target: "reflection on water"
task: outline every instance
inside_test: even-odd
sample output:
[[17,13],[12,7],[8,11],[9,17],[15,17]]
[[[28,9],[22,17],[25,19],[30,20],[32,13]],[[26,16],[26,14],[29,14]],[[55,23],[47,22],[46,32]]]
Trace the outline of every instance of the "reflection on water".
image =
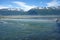
[[16,20],[0,20],[0,40],[56,40],[60,39],[60,23],[56,23],[55,21],[51,20],[47,20],[33,19],[18,19]]

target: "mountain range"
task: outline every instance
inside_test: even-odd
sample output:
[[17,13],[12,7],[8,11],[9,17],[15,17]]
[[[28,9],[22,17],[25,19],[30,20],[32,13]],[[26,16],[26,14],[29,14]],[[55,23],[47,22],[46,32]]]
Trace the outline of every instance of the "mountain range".
[[18,8],[10,8],[0,9],[0,15],[60,15],[60,6],[56,7],[39,7],[33,8],[27,11],[22,10],[24,9]]

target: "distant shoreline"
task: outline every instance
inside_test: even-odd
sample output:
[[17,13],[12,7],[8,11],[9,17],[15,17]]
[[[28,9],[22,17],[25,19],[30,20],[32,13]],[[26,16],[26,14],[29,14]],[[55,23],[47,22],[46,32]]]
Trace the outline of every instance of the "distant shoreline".
[[13,16],[0,16],[0,19],[25,19],[36,18],[34,19],[43,18],[60,18],[60,15],[15,15]]

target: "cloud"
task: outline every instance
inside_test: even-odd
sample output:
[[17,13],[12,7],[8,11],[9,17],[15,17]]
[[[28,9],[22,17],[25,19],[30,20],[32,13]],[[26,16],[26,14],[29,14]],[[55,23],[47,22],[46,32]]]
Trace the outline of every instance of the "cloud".
[[54,0],[52,1],[48,3],[47,2],[47,7],[55,7],[60,6],[59,2],[56,0]]
[[9,7],[1,5],[0,4],[0,9],[9,8]]
[[38,6],[31,5],[27,5],[27,4],[23,2],[15,1],[16,2],[12,2],[14,3],[21,7],[21,9],[24,9],[26,11],[31,10],[29,9],[34,8]]

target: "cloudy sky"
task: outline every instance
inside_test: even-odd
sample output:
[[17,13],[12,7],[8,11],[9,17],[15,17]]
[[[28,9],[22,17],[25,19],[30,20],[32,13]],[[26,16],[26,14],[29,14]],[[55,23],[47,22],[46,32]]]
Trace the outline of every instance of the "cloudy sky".
[[5,8],[20,8],[26,10],[28,10],[32,8],[39,7],[55,7],[60,6],[60,0],[0,0],[0,9]]

